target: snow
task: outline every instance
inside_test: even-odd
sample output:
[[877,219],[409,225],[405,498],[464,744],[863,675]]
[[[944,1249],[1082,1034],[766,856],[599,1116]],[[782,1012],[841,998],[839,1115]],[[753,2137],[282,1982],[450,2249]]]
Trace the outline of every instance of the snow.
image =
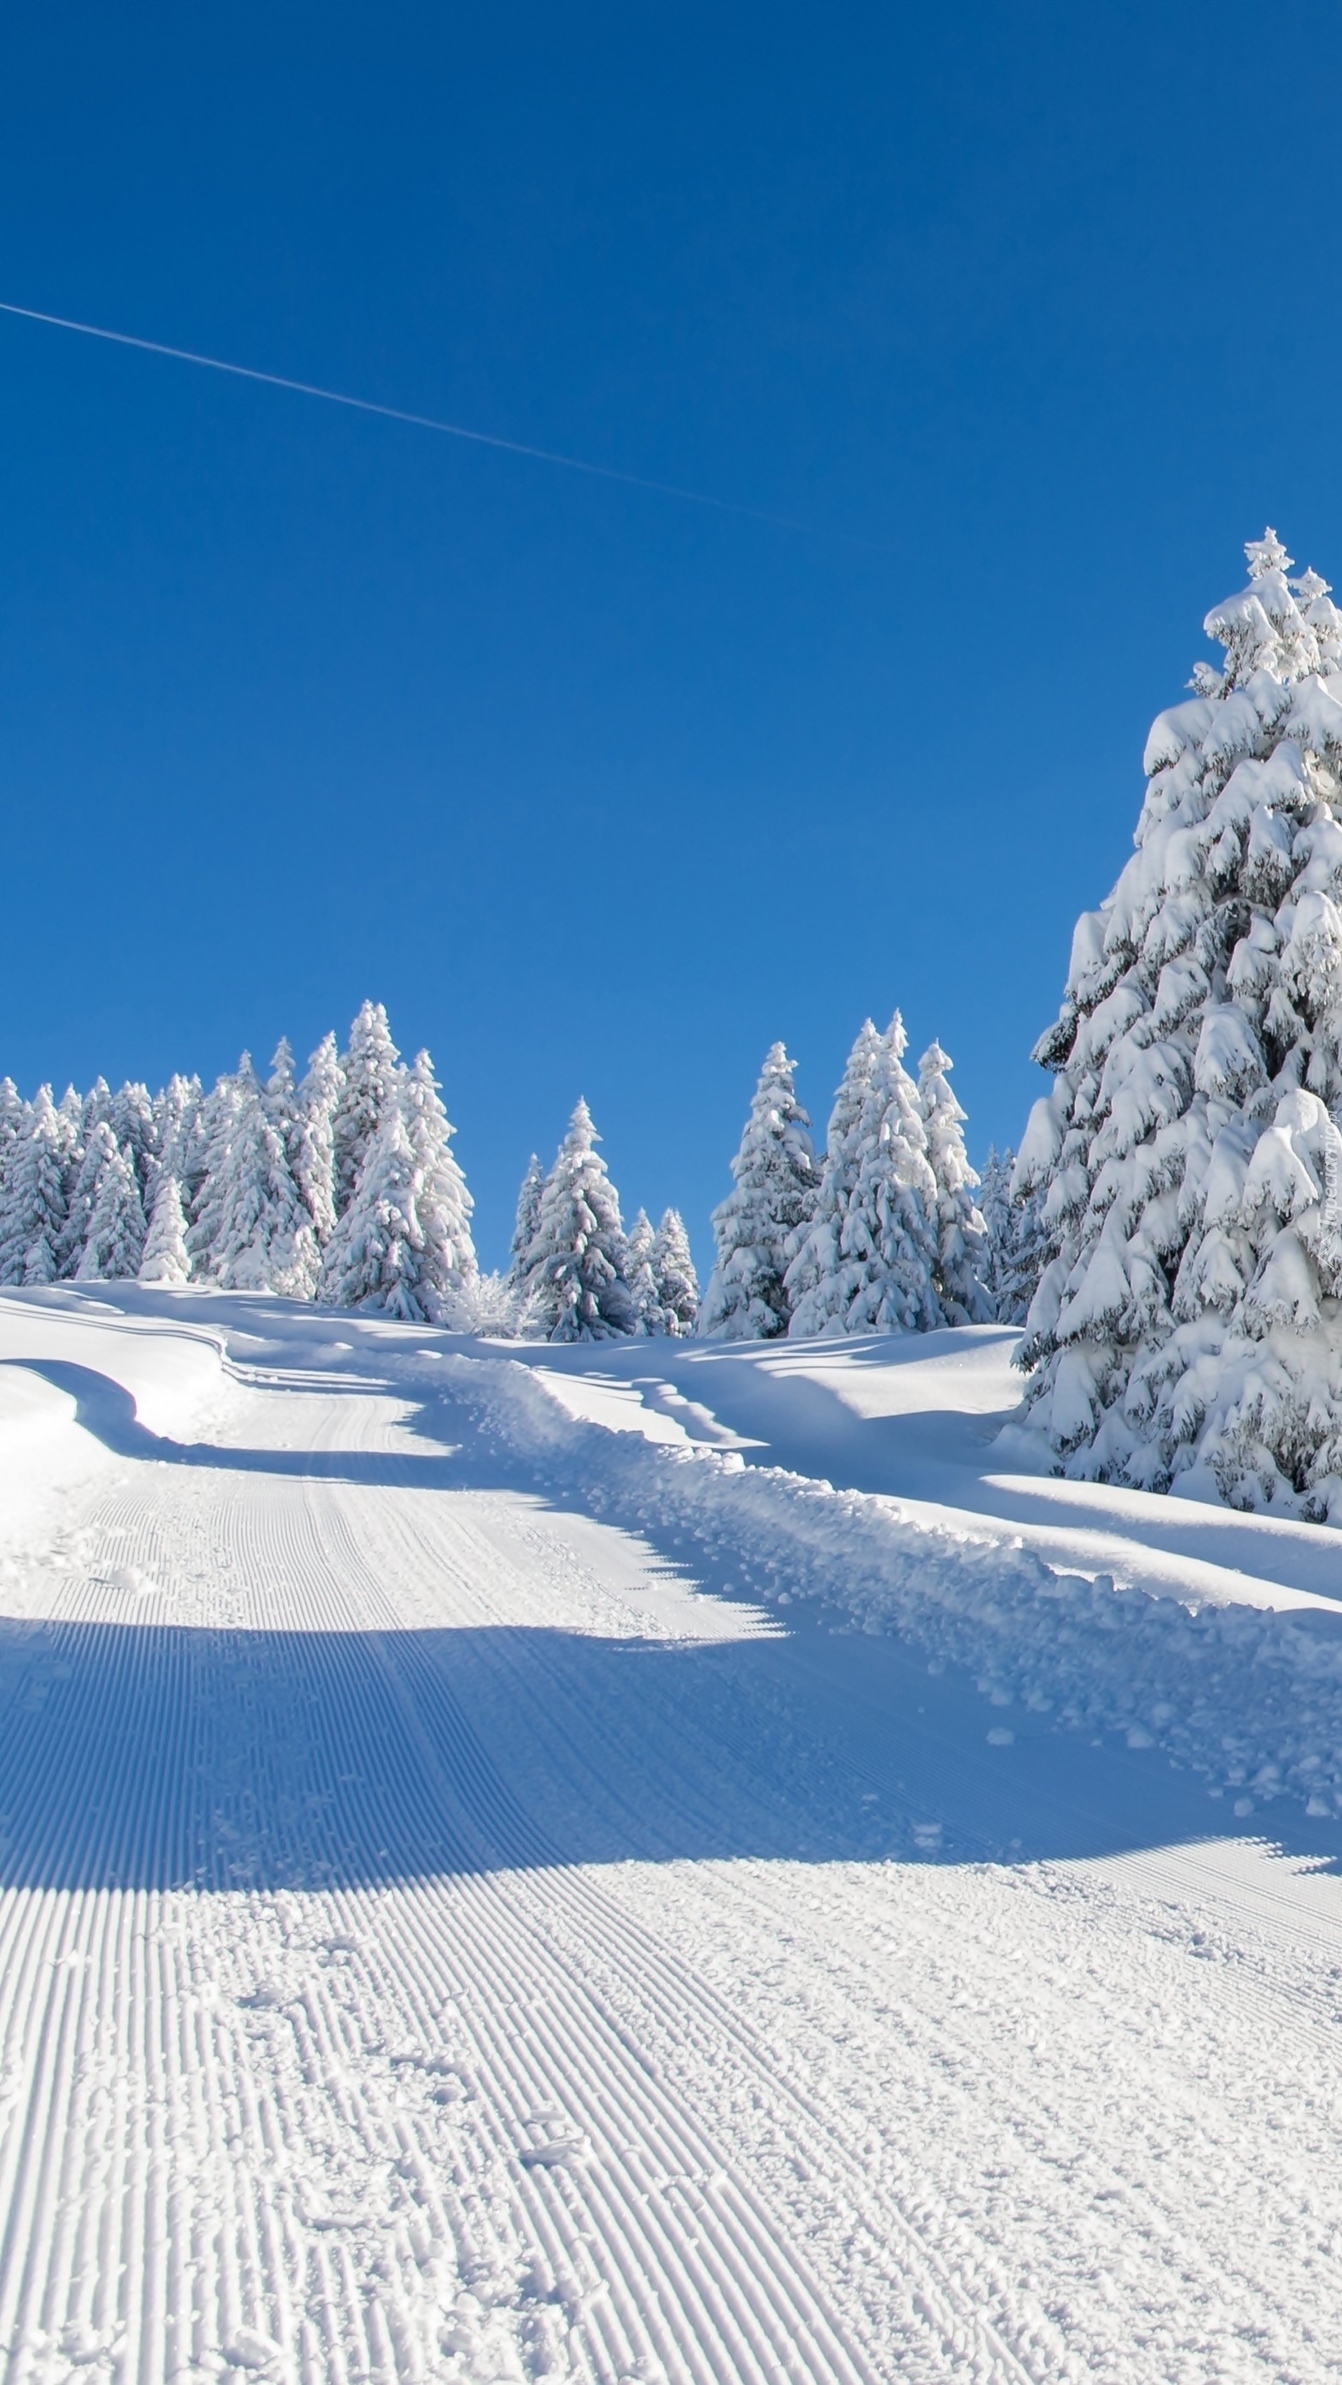
[[79,1284],[0,1295],[0,2368],[18,2385],[206,2380],[815,2380],[1324,2380],[1337,2366],[1342,1825],[1329,1768],[1342,1741],[1342,1577],[1329,1528],[1024,1470],[1014,1430],[1016,1334],[993,1325],[891,1339],[491,1344],[256,1293]]

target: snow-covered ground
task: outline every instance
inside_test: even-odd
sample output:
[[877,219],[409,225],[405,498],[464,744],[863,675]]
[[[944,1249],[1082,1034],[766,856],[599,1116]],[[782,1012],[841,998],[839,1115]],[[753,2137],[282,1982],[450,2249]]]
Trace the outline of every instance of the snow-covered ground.
[[0,1297],[0,2353],[9,2380],[601,2380],[927,2379],[1312,2380],[1335,2376],[1342,2299],[1342,1539],[1335,1533],[1019,1473],[1009,1337],[993,1328],[843,1345],[490,1348],[269,1298],[93,1288]]

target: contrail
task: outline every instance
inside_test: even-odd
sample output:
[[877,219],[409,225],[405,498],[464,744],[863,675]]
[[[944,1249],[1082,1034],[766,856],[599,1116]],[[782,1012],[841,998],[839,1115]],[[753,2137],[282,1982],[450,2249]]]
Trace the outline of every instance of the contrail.
[[561,453],[226,360],[119,331],[0,301],[0,313],[58,328],[320,400],[408,425],[681,501],[746,518],[811,537],[832,538],[873,551],[891,553],[894,549],[852,533],[817,526],[727,499],[709,495]]

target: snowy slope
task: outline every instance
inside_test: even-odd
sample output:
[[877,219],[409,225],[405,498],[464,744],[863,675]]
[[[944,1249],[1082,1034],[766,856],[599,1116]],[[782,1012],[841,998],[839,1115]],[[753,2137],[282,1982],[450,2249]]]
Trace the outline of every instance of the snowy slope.
[[[1332,1741],[1338,1541],[1330,1534],[1018,1475],[999,1431],[1015,1393],[993,1328],[894,1344],[493,1350],[262,1297],[108,1290],[0,1298],[0,2104],[0,2351],[12,2380],[361,2379],[1322,2379],[1336,2370],[1342,1902],[1329,1765],[1291,1772]],[[1250,1799],[1273,1844],[1224,1835]]]

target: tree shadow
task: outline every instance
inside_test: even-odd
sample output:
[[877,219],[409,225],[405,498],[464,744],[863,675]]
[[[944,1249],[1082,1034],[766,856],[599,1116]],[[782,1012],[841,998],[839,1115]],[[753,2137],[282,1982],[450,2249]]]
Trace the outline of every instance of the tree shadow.
[[[0,1623],[0,1883],[23,1887],[316,1888],[577,1864],[744,1858],[805,1861],[1002,1860],[1089,1856],[1213,1835],[1201,1786],[1148,1757],[1018,1728],[1009,1750],[986,1744],[984,1703],[953,1675],[934,1680],[900,1643],[824,1632],[806,1617],[790,1634],[700,1644],[600,1637],[535,1628],[404,1631],[249,1631],[126,1623]],[[1327,1861],[1339,1850],[1338,1829],[1290,1818],[1284,1845]]]
[[[1006,1861],[1093,1856],[1244,1831],[1193,1775],[1175,1772],[1158,1752],[1089,1745],[1013,1708],[1009,1734],[963,1674],[929,1672],[924,1656],[895,1637],[850,1633],[817,1605],[800,1602],[772,1635],[743,1611],[740,1637],[700,1642],[604,1637],[566,1629],[244,1630],[144,1622],[0,1621],[0,1884],[35,1887],[324,1888],[446,1875],[630,1860]],[[406,1488],[521,1489],[555,1513],[588,1514],[581,1497],[478,1441],[462,1454],[239,1450],[177,1443],[144,1427],[124,1389],[92,1369],[46,1360],[30,1368],[75,1398],[80,1421],[121,1458]],[[1273,1843],[1332,1867],[1342,1849],[1342,1830],[1281,1804],[1270,1813]],[[730,1552],[695,1556],[695,1581],[728,1596]],[[643,1535],[668,1570],[683,1573],[677,1549],[653,1527]],[[437,1397],[418,1412],[426,1436],[458,1415]]]

